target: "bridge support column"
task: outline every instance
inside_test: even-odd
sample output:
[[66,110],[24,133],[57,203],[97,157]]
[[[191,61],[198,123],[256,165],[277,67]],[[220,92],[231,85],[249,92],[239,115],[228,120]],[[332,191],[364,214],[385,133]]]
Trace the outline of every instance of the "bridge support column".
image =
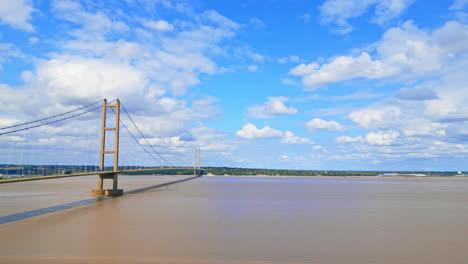
[[195,152],[194,159],[194,176],[201,176],[200,159],[201,152],[200,148],[195,148],[194,154]]
[[[123,195],[123,190],[118,188],[118,165],[119,143],[119,136],[120,114],[120,101],[117,99],[115,104],[108,104],[106,99],[103,100],[102,121],[101,138],[100,161],[100,170],[98,184],[98,189],[92,190],[92,196],[119,196]],[[107,130],[112,130],[115,132],[115,136],[114,151],[105,151],[105,139]],[[115,107],[115,111],[116,119],[115,127],[106,127],[106,113],[108,107]],[[104,172],[104,160],[105,154],[114,154],[114,167],[112,172]],[[113,189],[104,189],[104,179],[113,179]]]

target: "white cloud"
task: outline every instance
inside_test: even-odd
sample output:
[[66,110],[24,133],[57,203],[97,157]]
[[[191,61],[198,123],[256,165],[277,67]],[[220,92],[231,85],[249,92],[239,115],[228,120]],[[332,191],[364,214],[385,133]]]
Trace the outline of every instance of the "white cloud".
[[258,66],[256,65],[250,65],[249,67],[248,65],[248,70],[251,72],[257,72],[258,70]]
[[[184,147],[190,142],[186,141],[182,141],[180,136],[173,136],[175,137],[161,138],[149,138],[148,141],[151,145],[162,147],[169,147],[173,148]],[[141,138],[139,143],[143,145],[147,144],[145,140]]]
[[242,129],[242,130],[237,131],[236,134],[239,137],[249,139],[255,139],[274,138],[278,138],[282,137],[283,133],[283,132],[272,128],[268,126],[266,126],[262,129],[258,129],[254,124],[249,123],[245,125],[244,125]]
[[14,124],[19,122],[19,119],[13,117],[5,116],[0,116],[0,127],[4,127],[13,125]]
[[302,64],[290,70],[289,74],[296,76],[301,76],[304,86],[309,90],[313,90],[325,87],[327,83],[332,83],[354,78],[363,77],[371,79],[375,79],[389,76],[397,72],[397,68],[389,66],[378,60],[372,60],[368,53],[363,52],[360,56],[356,57],[344,56],[340,56],[329,63],[321,65],[320,68],[314,62],[308,65]]
[[465,32],[468,32],[468,25],[455,21],[448,21],[445,25],[438,29],[433,32],[432,36],[433,40],[442,50],[450,55],[456,55],[454,54],[464,53],[468,51],[468,34]]
[[364,109],[353,111],[350,115],[350,119],[355,122],[366,128],[371,128],[382,127],[385,123],[386,125],[390,124],[390,126],[395,122],[396,122],[400,119],[401,111],[398,106],[390,105],[380,106],[382,105],[375,105]]
[[[359,124],[364,128],[381,129],[393,129],[399,131],[401,135],[412,137],[432,137],[438,140],[456,141],[463,137],[460,133],[448,133],[448,131],[457,131],[456,127],[460,124],[468,120],[468,108],[464,102],[468,99],[468,94],[466,88],[467,79],[464,67],[468,61],[465,55],[467,51],[462,52],[454,39],[450,45],[442,47],[461,54],[446,62],[439,72],[436,80],[423,81],[414,86],[411,86],[400,89],[396,94],[397,99],[389,99],[375,103],[367,107],[353,111],[350,115],[351,120]],[[453,30],[453,27],[447,24],[437,32],[445,30]],[[464,31],[458,31],[459,41],[465,38],[462,33]],[[461,30],[461,27],[455,27]]]
[[319,150],[323,152],[328,152],[326,148],[322,146],[318,145],[317,145],[312,148],[315,150]]
[[[396,91],[393,98],[388,98],[357,109],[348,109],[350,119],[364,128],[378,130],[361,136],[353,136],[346,135],[336,138],[336,143],[341,144],[342,152],[347,153],[340,157],[350,159],[368,156],[370,152],[376,160],[445,157],[461,157],[466,155],[468,132],[468,107],[466,103],[468,99],[466,66],[468,62],[468,25],[455,21],[449,21],[439,28],[428,30],[418,28],[410,20],[397,27],[387,30],[379,41],[375,42],[357,55],[344,56],[351,66],[339,62],[343,57],[334,57],[322,64],[315,63],[303,64],[291,70],[292,75],[301,76],[306,89],[315,89],[319,86],[324,87],[330,83],[359,78],[365,78],[371,80],[379,80],[383,83],[402,84],[403,87]],[[373,74],[377,62],[381,64],[383,69],[392,69],[381,76]],[[357,63],[365,51],[371,57],[362,64]],[[353,67],[362,66],[361,73],[355,74]]]
[[174,29],[173,25],[169,24],[167,21],[163,20],[154,21],[152,20],[148,20],[143,23],[144,26],[151,29],[158,31],[171,31]]
[[314,72],[320,68],[319,64],[315,63],[306,64],[302,63],[289,71],[289,74],[296,76],[301,76],[313,73]]
[[311,120],[306,123],[306,127],[311,131],[318,130],[335,131],[340,132],[338,131],[343,131],[346,129],[342,125],[337,122],[333,120],[328,121],[317,118]]
[[142,94],[149,82],[142,72],[127,64],[117,64],[101,59],[86,59],[78,57],[59,57],[47,61],[41,62],[38,66],[36,73],[40,83],[44,87],[45,93],[56,101],[78,101],[91,100],[113,96],[123,98],[127,98],[134,94]]
[[288,107],[283,103],[289,101],[289,98],[283,97],[268,97],[268,101],[261,105],[255,105],[247,108],[247,114],[253,117],[260,118],[269,118],[274,117],[280,115],[289,115],[298,113],[298,110],[292,106]]
[[299,82],[296,81],[292,79],[288,78],[283,78],[281,81],[282,84],[295,86],[300,84],[299,83]]
[[29,44],[33,45],[37,43],[38,43],[39,39],[36,37],[30,37],[28,40]]
[[[2,63],[12,57],[20,57],[23,55],[19,49],[17,47],[10,43],[1,43],[0,41],[0,62]],[[1,72],[2,68],[1,64],[0,65],[0,70]]]
[[203,126],[191,129],[190,132],[193,136],[195,140],[194,143],[204,151],[230,151],[236,148],[237,144],[234,139],[233,139],[226,134],[219,131],[213,128]]
[[298,155],[300,156],[291,156],[284,154],[279,157],[279,158],[284,161],[293,162],[300,163],[298,162],[303,162],[305,160],[304,156]]
[[247,53],[247,57],[248,56],[256,62],[263,62],[264,60],[264,56],[258,53],[248,50],[246,53]]
[[24,30],[30,32],[35,30],[30,22],[31,18],[31,14],[34,10],[32,0],[0,0],[0,23],[7,24],[13,27]]
[[[103,98],[111,99],[120,98],[144,134],[155,143],[172,147],[162,148],[167,152],[191,151],[192,146],[199,146],[207,150],[229,150],[229,140],[206,128],[201,135],[194,129],[204,127],[202,122],[218,117],[220,111],[215,98],[199,95],[181,98],[173,95],[184,95],[190,87],[199,83],[199,74],[217,74],[217,66],[211,58],[216,50],[221,50],[221,41],[234,36],[239,25],[214,11],[200,14],[192,14],[191,20],[178,22],[185,24],[182,30],[165,35],[157,34],[144,34],[145,28],[138,28],[134,31],[137,36],[127,34],[129,25],[143,19],[137,18],[129,21],[123,16],[112,13],[111,9],[104,11],[91,4],[68,1],[53,1],[53,10],[59,25],[72,23],[73,28],[56,26],[60,37],[56,42],[59,47],[57,52],[45,54],[41,60],[34,60],[33,71],[25,71],[22,75],[23,84],[18,86],[0,85],[0,121],[13,116],[17,122],[67,111]],[[40,130],[48,136],[38,135],[36,142],[24,142],[44,146],[60,142],[66,147],[83,142],[66,135],[49,125],[46,130]],[[91,127],[99,124],[97,114],[92,121],[80,127],[77,131],[98,131]],[[2,50],[8,51],[11,57],[13,46],[0,44],[0,63],[3,59]],[[88,142],[90,138],[82,134],[84,148],[95,145]],[[189,130],[195,141],[189,141],[185,135]]]
[[103,34],[111,32],[124,32],[129,30],[127,24],[122,21],[113,19],[104,13],[102,12],[88,12],[85,6],[78,2],[67,0],[56,0],[52,2],[52,8],[58,18],[74,23],[81,26],[80,28],[67,32],[73,36],[79,37],[84,40],[88,40],[94,42],[97,40],[103,39]]
[[355,137],[345,136],[338,136],[335,141],[340,144],[353,143],[360,142],[364,142],[364,139],[360,136]]
[[[124,31],[128,28],[125,22],[114,19],[109,15],[99,12],[94,13],[87,10],[85,6],[75,2],[57,1],[53,7],[58,17],[82,26],[70,32],[74,39],[66,41],[64,45],[67,53],[78,53],[84,56],[99,57],[116,65],[120,63],[129,65],[143,73],[150,81],[154,81],[153,86],[159,87],[176,95],[184,95],[190,87],[201,83],[198,77],[200,73],[214,74],[218,72],[217,66],[211,58],[216,50],[222,50],[219,43],[223,40],[234,36],[239,25],[213,10],[194,15],[195,21],[184,21],[183,30],[166,35],[140,33],[145,29],[138,28],[136,32],[141,34],[137,39],[127,40]],[[107,40],[107,36],[110,32],[123,38],[115,40]],[[148,23],[148,26],[159,26],[163,29],[164,22],[156,23]],[[103,25],[95,28],[95,24]]]
[[392,132],[386,133],[382,131],[377,131],[379,132],[371,132],[365,135],[365,137],[359,136],[353,137],[347,136],[343,136],[337,137],[335,141],[339,144],[361,143],[365,143],[369,145],[378,146],[387,146],[394,145],[400,138],[400,134],[397,132]]
[[[393,81],[412,80],[435,73],[441,69],[441,65],[456,52],[466,50],[465,45],[468,40],[464,33],[460,35],[454,35],[455,31],[460,33],[467,30],[457,22],[447,23],[444,27],[431,34],[414,26],[411,20],[398,27],[389,29],[385,32],[381,40],[371,45],[375,52],[374,59],[367,51],[363,51],[357,56],[340,56],[331,58],[328,62],[321,64],[315,63],[301,64],[290,70],[289,75],[301,77],[305,90],[314,90],[327,87],[328,84],[359,78],[374,79],[385,79]],[[452,41],[445,41],[447,34]]]
[[291,56],[284,57],[277,59],[277,62],[282,64],[287,63],[298,63],[302,60],[296,55],[289,55]]
[[206,10],[208,11],[204,11],[201,15],[201,17],[205,19],[215,23],[220,26],[224,28],[229,28],[234,29],[236,30],[240,28],[240,25],[237,23],[218,13],[217,11],[213,10]]
[[438,99],[438,97],[436,93],[432,90],[427,88],[428,87],[407,87],[405,88],[401,88],[401,89],[397,91],[396,96],[398,98],[408,100],[416,100],[414,101],[423,100],[431,100]]
[[385,133],[381,131],[375,133],[374,132],[368,133],[365,137],[366,142],[371,145],[390,145],[394,144],[397,139],[399,138],[400,134],[397,132],[389,133]]
[[452,5],[449,8],[449,10],[454,10],[454,11],[463,9],[468,3],[468,0],[454,0]]
[[321,24],[333,26],[333,31],[340,34],[345,34],[350,32],[354,29],[347,20],[358,17],[367,12],[371,7],[375,6],[375,14],[371,21],[371,22],[383,25],[387,24],[390,21],[400,16],[405,11],[408,6],[412,4],[413,0],[385,0],[381,1],[377,0],[326,0],[320,7]]
[[315,143],[311,140],[307,138],[303,138],[298,136],[294,136],[294,134],[290,131],[286,131],[283,136],[283,138],[281,142],[285,144],[311,144]]
[[262,29],[266,27],[265,23],[261,20],[258,18],[254,17],[250,19],[249,18],[249,22],[253,27],[253,28],[257,30]]

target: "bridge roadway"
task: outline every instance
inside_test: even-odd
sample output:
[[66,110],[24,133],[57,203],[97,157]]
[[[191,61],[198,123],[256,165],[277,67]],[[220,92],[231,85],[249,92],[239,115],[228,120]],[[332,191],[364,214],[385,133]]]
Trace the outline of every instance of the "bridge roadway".
[[194,170],[199,173],[204,171],[201,169],[195,169],[192,167],[175,167],[171,168],[155,168],[126,170],[116,171],[117,172],[111,171],[104,171],[86,172],[67,174],[61,174],[44,176],[30,177],[17,178],[0,180],[0,184],[31,181],[51,179],[62,178],[76,177],[81,176],[102,175],[118,173],[144,172],[145,171],[157,171],[180,170]]

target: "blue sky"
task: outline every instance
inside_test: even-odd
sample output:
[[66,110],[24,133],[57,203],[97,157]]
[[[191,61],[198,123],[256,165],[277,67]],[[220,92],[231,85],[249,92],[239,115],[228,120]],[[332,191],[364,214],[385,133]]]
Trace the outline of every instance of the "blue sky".
[[[271,168],[349,170],[468,170],[468,87],[468,1],[377,0],[273,1],[182,1],[161,0],[91,1],[0,0],[0,127],[70,110],[104,98],[121,99],[152,144],[169,160],[180,165],[190,163],[194,147],[202,147],[204,165]],[[0,146],[8,151],[0,155],[0,162],[95,162],[97,155],[85,155],[87,159],[75,159],[78,154],[96,152],[99,122],[97,113],[79,124],[67,122],[30,132],[0,138]],[[129,148],[121,161],[126,164],[149,164],[134,148],[123,139],[123,148]],[[49,151],[39,159],[37,153],[57,148],[65,154]]]

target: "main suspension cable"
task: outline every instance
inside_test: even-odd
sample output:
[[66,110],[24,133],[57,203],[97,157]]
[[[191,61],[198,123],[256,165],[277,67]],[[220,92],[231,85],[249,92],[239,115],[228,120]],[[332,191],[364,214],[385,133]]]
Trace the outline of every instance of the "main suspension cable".
[[164,161],[168,164],[170,165],[168,166],[174,167],[174,165],[173,165],[161,156],[154,148],[149,142],[140,130],[136,125],[135,123],[127,111],[122,103],[121,104],[124,111],[139,133],[146,142],[155,153]]
[[[1,128],[0,129],[1,130],[3,130],[16,127],[25,125],[42,121],[65,115],[70,113],[75,112],[82,109],[92,106],[98,103],[102,102],[102,100],[100,100],[93,103],[76,109],[66,112],[48,117],[39,119],[36,120],[23,123],[5,127]],[[18,131],[20,131],[19,129]]]
[[86,114],[97,109],[102,108],[102,106],[98,106],[98,107],[93,108],[84,112],[70,116],[60,119],[52,121],[51,121],[37,125],[32,126],[15,130],[2,133],[0,133],[0,136],[17,132],[39,127],[55,123],[69,119]]
[[[140,144],[138,140],[130,131],[123,121],[119,118],[120,123],[122,124],[127,131],[139,146],[152,158],[158,163],[162,165],[162,162],[158,160],[150,153]],[[114,112],[115,115],[115,112],[113,108],[110,109]]]

